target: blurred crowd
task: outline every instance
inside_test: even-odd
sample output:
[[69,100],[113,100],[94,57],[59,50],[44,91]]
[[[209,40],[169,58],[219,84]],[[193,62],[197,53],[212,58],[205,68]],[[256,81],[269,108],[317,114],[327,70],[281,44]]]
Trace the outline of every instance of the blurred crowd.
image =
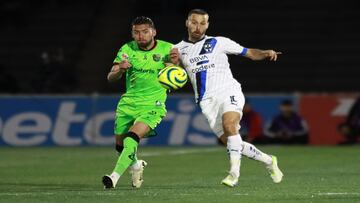
[[[299,144],[301,145],[309,143],[309,128],[304,118],[295,111],[293,102],[290,100],[283,100],[279,107],[279,113],[264,124],[261,115],[253,109],[249,101],[247,101],[244,107],[242,120],[241,121],[241,134],[245,140],[251,143],[264,144]],[[338,144],[360,144],[360,96],[355,102],[349,112],[344,122],[339,124],[338,128],[339,132],[343,137],[343,141]]]
[[245,140],[252,143],[263,144],[307,144],[309,141],[309,130],[305,120],[294,110],[294,106],[292,100],[285,100],[280,103],[279,109],[279,113],[264,125],[262,119],[261,115],[254,110],[248,100],[245,105],[243,113],[243,117],[240,124],[241,126],[241,133]]
[[[38,63],[31,63],[31,68],[20,75],[23,70],[19,67],[9,66],[0,60],[0,94],[6,94],[29,93],[33,94],[60,93],[70,93],[79,87],[78,82],[80,74],[76,72],[74,61],[69,62],[72,57],[69,57],[68,50],[65,46],[60,47],[54,47],[34,53],[30,56]],[[246,102],[243,112],[243,117],[241,121],[241,133],[248,142],[255,143],[292,144],[305,144],[309,143],[309,128],[305,120],[296,110],[291,100],[283,100],[279,107],[279,113],[271,119],[264,121],[261,115],[252,107],[251,102]],[[19,0],[6,0],[0,2],[0,32],[6,30],[12,30],[14,34],[19,31],[26,32],[31,14],[32,9],[29,9],[30,5],[34,8],[38,5],[45,5],[44,8],[51,8],[55,5],[72,5],[75,1],[65,0],[37,0],[33,1]],[[342,135],[344,140],[341,144],[352,144],[359,143],[360,131],[360,99],[359,97],[353,105],[346,118],[338,127],[338,132]],[[142,2],[143,10],[135,10],[140,13],[146,10],[151,10],[155,13],[157,13],[156,7],[171,8],[178,8],[176,11],[182,14],[186,5],[191,5],[196,2],[188,0],[180,2],[155,1],[159,4],[149,1]],[[351,44],[339,43],[348,46],[352,44],[356,45],[357,40],[349,38]],[[344,16],[344,22],[358,18],[350,16]],[[311,34],[313,28],[310,26],[304,34]],[[347,83],[353,90],[356,86],[351,83]],[[324,63],[327,71],[329,63],[325,60]],[[6,54],[8,47],[1,49]],[[339,73],[348,73],[341,68]],[[16,60],[22,60],[21,56],[16,56]],[[88,1],[82,0],[77,2],[89,3]],[[351,21],[348,28],[353,29]],[[296,38],[300,33],[294,31]],[[348,82],[355,81],[354,84],[358,80],[345,80]],[[168,9],[163,9],[164,14],[168,12]],[[338,24],[344,27],[340,20]],[[348,32],[340,32],[336,35],[342,34]],[[343,67],[341,62],[344,60],[339,60],[341,64],[339,67]],[[357,75],[348,75],[348,77],[354,77]],[[347,90],[346,85],[341,90]],[[305,52],[309,51],[305,45]],[[326,56],[316,58],[322,58],[326,59]],[[346,83],[342,80],[340,84]],[[311,75],[309,71],[306,75]],[[305,80],[303,84],[308,84]],[[337,83],[334,87],[339,87]],[[9,47],[14,46],[10,43]],[[214,5],[218,6],[216,1]],[[338,91],[337,88],[332,91]],[[328,35],[332,39],[332,35]],[[357,22],[355,19],[353,23]],[[355,34],[352,36],[359,36]]]
[[340,143],[341,144],[355,144],[360,143],[360,97],[359,97],[352,106],[344,122],[340,124],[339,123],[338,129],[340,133],[344,136],[344,142]]

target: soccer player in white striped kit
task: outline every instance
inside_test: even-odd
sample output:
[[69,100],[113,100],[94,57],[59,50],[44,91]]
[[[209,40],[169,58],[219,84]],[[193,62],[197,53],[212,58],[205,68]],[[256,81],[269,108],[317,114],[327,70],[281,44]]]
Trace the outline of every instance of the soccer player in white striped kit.
[[200,105],[202,112],[207,119],[213,132],[220,138],[223,143],[227,145],[227,150],[230,161],[230,170],[228,175],[221,183],[228,186],[233,187],[237,185],[240,172],[241,156],[243,155],[250,158],[264,163],[269,172],[271,177],[275,183],[281,182],[283,175],[278,166],[276,157],[264,153],[251,144],[243,141],[239,133],[242,110],[245,102],[240,83],[233,76],[229,66],[227,54],[231,54],[240,55],[255,60],[260,60],[269,59],[276,62],[279,53],[272,50],[262,50],[242,47],[242,46],[226,37],[213,37],[205,35],[209,25],[209,16],[207,12],[201,9],[194,9],[189,12],[186,22],[186,26],[188,30],[188,38],[175,45],[170,54],[172,62],[185,68],[191,81],[195,94],[196,101]]

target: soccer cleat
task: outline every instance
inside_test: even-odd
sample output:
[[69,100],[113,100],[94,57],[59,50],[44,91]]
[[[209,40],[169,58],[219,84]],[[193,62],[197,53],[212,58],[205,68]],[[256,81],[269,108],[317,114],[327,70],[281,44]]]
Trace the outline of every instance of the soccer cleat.
[[279,183],[281,182],[283,177],[283,173],[281,171],[278,167],[277,161],[277,157],[272,155],[271,154],[272,159],[272,163],[266,167],[270,175],[273,180],[274,183]]
[[238,178],[234,176],[234,175],[230,173],[226,178],[222,180],[221,184],[231,187],[235,187],[238,183]]
[[132,168],[131,167],[130,172],[132,176],[132,186],[136,188],[140,188],[143,182],[143,172],[146,165],[147,167],[147,162],[146,162],[143,160],[138,160],[137,162],[138,168]]
[[103,176],[102,181],[102,182],[104,186],[104,189],[110,189],[115,187],[115,185],[111,177],[112,176],[107,175]]

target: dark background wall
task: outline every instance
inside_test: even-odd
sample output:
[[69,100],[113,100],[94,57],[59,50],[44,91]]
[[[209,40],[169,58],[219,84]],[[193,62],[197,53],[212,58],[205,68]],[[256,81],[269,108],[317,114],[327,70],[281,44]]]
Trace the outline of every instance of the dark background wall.
[[[295,0],[291,1],[281,0],[255,1],[248,0],[238,1],[233,0],[213,1],[200,0],[196,1],[185,0],[181,1],[153,0],[144,1],[136,0],[129,1],[107,0],[82,1],[58,0],[37,0],[33,1],[17,0],[2,0],[0,6],[0,92],[17,93],[114,93],[124,91],[123,81],[113,84],[106,83],[106,75],[112,65],[112,61],[117,51],[122,44],[130,40],[130,21],[138,15],[145,15],[153,18],[158,30],[158,38],[176,43],[186,36],[185,19],[188,11],[194,8],[202,8],[210,12],[210,27],[207,35],[219,35],[228,37],[247,47],[278,50],[284,52],[277,63],[265,61],[256,62],[237,56],[230,56],[231,67],[235,76],[242,84],[245,92],[292,92],[296,91],[307,92],[351,92],[360,90],[360,69],[359,64],[360,50],[360,5],[359,1],[321,0],[316,1],[304,0]],[[179,92],[192,92],[189,84]]]

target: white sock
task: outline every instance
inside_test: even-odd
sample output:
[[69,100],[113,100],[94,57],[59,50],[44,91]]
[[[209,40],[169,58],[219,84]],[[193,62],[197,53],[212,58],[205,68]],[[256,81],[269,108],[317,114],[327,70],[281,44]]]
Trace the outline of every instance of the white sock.
[[229,156],[230,162],[230,173],[236,177],[238,178],[240,175],[240,170],[241,156],[242,144],[242,140],[239,134],[236,135],[228,136],[227,141],[227,151]]
[[247,142],[243,142],[242,154],[249,158],[265,163],[267,165],[273,164],[272,163],[272,157],[269,155],[264,153],[258,149],[253,145]]
[[120,175],[116,172],[115,171],[113,172],[112,173],[110,176],[113,181],[114,185],[115,186],[118,181],[120,177]]

